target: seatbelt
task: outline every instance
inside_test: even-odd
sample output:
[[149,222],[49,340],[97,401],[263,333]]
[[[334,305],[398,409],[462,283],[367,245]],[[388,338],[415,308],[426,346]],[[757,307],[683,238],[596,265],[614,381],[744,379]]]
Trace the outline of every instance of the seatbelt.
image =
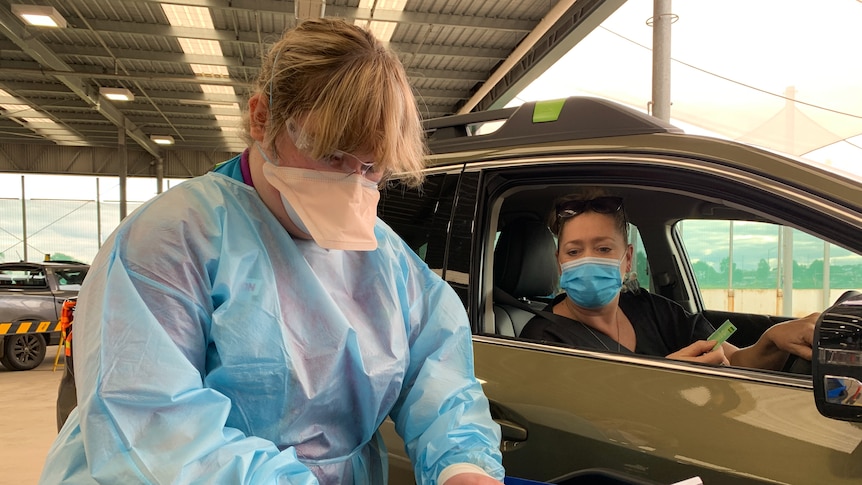
[[[543,310],[536,310],[524,302],[515,298],[500,288],[494,287],[493,294],[494,302],[516,307],[557,324],[561,325],[578,334],[586,341],[597,341],[605,350],[612,351],[617,351],[625,353],[633,353],[625,347],[621,347],[618,342],[603,333],[593,331],[587,327],[584,323],[550,312]],[[555,342],[544,342],[542,343],[553,344]]]

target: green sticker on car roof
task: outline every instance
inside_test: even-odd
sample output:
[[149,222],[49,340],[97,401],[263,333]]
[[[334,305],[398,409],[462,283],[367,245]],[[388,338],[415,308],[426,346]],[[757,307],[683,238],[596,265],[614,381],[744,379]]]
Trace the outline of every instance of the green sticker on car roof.
[[565,99],[541,101],[536,102],[534,109],[532,121],[536,123],[555,121],[558,119],[565,101]]

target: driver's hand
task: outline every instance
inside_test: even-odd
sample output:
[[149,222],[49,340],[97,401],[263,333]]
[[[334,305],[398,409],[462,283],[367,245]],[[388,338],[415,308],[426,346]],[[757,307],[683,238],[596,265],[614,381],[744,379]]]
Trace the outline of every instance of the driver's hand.
[[767,330],[763,336],[767,338],[769,342],[780,350],[791,353],[810,361],[812,357],[812,349],[814,336],[815,324],[821,313],[813,313],[802,318],[784,322],[774,325]]
[[717,365],[729,365],[729,361],[725,355],[724,350],[722,346],[713,351],[712,349],[715,345],[716,341],[699,340],[671,354],[667,355],[667,358],[671,359],[695,362]]

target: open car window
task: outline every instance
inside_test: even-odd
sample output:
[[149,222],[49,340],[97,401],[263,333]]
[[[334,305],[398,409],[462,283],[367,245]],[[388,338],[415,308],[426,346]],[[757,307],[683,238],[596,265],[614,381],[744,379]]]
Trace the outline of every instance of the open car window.
[[703,304],[704,309],[794,317],[800,317],[825,309],[847,290],[858,289],[862,278],[862,255],[850,251],[798,230],[777,224],[762,222],[723,220],[692,220],[679,221],[676,228],[685,247]]

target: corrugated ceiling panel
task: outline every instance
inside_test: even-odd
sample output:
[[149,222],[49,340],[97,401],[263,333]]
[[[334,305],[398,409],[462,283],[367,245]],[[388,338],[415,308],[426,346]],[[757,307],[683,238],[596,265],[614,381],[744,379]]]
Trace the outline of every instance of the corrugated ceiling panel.
[[[265,0],[254,3],[266,11],[238,8],[239,1],[213,0],[208,3],[215,31],[171,26],[158,0],[70,0],[51,3],[67,18],[67,29],[26,29],[27,36],[0,40],[0,89],[21,89],[31,104],[68,120],[70,127],[97,140],[116,140],[116,127],[71,88],[81,87],[92,94],[101,86],[130,88],[136,95],[134,103],[113,103],[115,108],[126,115],[144,135],[175,130],[179,140],[197,140],[201,129],[207,134],[206,146],[181,141],[171,150],[220,150],[214,113],[227,114],[233,101],[244,108],[248,91],[259,69],[261,53],[272,46],[286,28],[294,27],[293,1]],[[404,13],[397,17],[398,21],[391,43],[405,65],[425,116],[434,117],[454,112],[531,31],[553,5],[553,1],[527,2],[520,0],[409,0]],[[225,57],[185,55],[176,37],[187,37],[218,41]],[[231,79],[196,76],[189,66],[189,62],[227,67]],[[358,13],[359,0],[327,0],[327,12],[351,17]],[[205,94],[199,86],[201,82],[231,87],[230,94]],[[26,52],[47,52],[47,62]],[[74,71],[69,73],[49,67],[64,64]],[[15,3],[44,4],[42,0],[15,0]],[[232,145],[237,143],[235,132],[227,137]],[[0,134],[0,143],[9,142],[8,135]],[[197,6],[206,4],[196,0],[187,4]],[[22,132],[15,125],[6,131]]]

